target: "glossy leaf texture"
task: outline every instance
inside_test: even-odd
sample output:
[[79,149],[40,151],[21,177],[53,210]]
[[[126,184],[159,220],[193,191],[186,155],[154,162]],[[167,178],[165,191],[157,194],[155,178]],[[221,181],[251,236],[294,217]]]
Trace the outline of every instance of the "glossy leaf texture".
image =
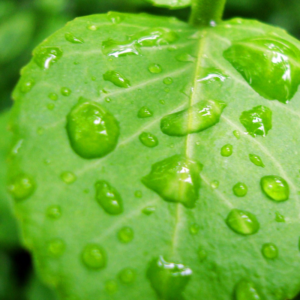
[[216,27],[197,30],[176,19],[144,15],[110,13],[76,19],[43,42],[34,52],[33,60],[22,70],[22,77],[14,93],[13,124],[15,143],[20,147],[10,166],[10,190],[15,199],[17,213],[20,217],[26,246],[33,252],[36,265],[44,280],[57,288],[63,299],[153,299],[175,300],[212,299],[216,300],[267,299],[285,300],[293,298],[300,288],[299,220],[299,135],[300,95],[298,91],[299,79],[299,42],[282,30],[256,22],[237,19],[221,23]]
[[191,5],[191,0],[144,0],[144,1],[152,3],[154,6],[163,7],[174,9],[178,9],[186,7]]

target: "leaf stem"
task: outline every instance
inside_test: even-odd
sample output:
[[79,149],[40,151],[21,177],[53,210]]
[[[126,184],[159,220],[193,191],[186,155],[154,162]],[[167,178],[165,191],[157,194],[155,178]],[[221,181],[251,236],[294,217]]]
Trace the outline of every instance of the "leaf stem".
[[223,13],[226,1],[227,0],[192,0],[192,11],[190,19],[190,24],[194,26],[199,27],[214,26],[214,25],[222,20]]

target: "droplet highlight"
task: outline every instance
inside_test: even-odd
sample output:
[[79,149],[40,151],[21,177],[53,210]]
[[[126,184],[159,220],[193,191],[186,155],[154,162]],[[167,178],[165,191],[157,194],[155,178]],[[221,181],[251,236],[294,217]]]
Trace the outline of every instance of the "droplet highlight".
[[103,75],[103,79],[106,81],[109,81],[115,85],[116,86],[123,88],[128,88],[131,86],[130,81],[121,74],[119,72],[113,71],[108,71]]
[[150,64],[148,68],[149,71],[153,74],[158,74],[162,72],[162,67],[158,64]]
[[249,158],[252,163],[257,166],[261,167],[265,167],[265,166],[261,158],[257,155],[253,154],[249,154]]
[[69,32],[65,33],[65,39],[69,42],[75,44],[80,44],[84,43],[84,40],[81,38],[77,37],[73,34]]
[[234,291],[235,299],[236,300],[263,300],[256,289],[255,285],[251,282],[247,280],[241,280],[236,286]]
[[44,46],[37,48],[34,52],[33,57],[34,55],[34,60],[38,66],[42,69],[49,69],[53,64],[57,63],[60,58],[61,58],[63,54],[62,50],[58,47],[51,47]]
[[148,132],[143,132],[139,135],[139,139],[142,144],[147,147],[152,148],[158,146],[158,140],[156,136]]
[[142,106],[138,112],[138,118],[147,118],[153,116],[153,113],[148,107],[144,106],[143,107]]
[[248,188],[247,188],[246,184],[242,183],[243,182],[239,182],[233,186],[233,191],[234,195],[238,197],[242,197],[246,196],[247,192],[248,192]]
[[262,177],[261,182],[260,180],[262,190],[270,199],[278,202],[285,201],[289,199],[289,186],[285,179],[282,178],[282,177],[270,175]]
[[221,148],[221,152],[220,152],[223,157],[228,157],[232,155],[233,153],[233,146],[231,144],[227,144],[225,145]]
[[103,269],[106,265],[106,254],[103,249],[99,245],[95,244],[89,244],[83,249],[82,253],[81,258],[85,266],[90,269],[97,270]]
[[34,193],[36,186],[35,182],[32,177],[26,174],[19,174],[12,178],[9,183],[8,187],[8,191],[16,201],[19,201],[27,199]]
[[62,173],[61,173],[60,177],[64,183],[69,184],[70,184],[74,183],[77,179],[76,175],[74,173],[70,172],[64,172]]
[[278,249],[276,245],[272,243],[265,243],[262,247],[261,251],[262,251],[263,256],[268,259],[274,259],[278,257]]

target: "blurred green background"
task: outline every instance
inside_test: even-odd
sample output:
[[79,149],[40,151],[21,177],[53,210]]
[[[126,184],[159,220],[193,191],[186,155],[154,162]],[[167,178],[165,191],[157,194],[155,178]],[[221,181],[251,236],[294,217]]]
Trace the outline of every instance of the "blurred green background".
[[[32,51],[41,41],[68,22],[76,17],[90,14],[105,13],[111,10],[136,13],[143,12],[160,15],[169,15],[176,16],[182,20],[188,20],[190,9],[188,8],[174,11],[152,6],[144,0],[0,0],[0,112],[12,106],[11,94],[14,87],[19,78],[20,70],[30,59]],[[55,300],[56,296],[47,288],[41,284],[33,270],[30,255],[20,247],[16,224],[12,216],[10,205],[5,190],[4,180],[6,172],[4,158],[9,146],[9,134],[5,129],[8,115],[4,114],[0,118],[0,131],[1,135],[0,142],[0,300]],[[291,34],[300,39],[300,0],[227,0],[224,18],[241,17],[255,19],[285,28]]]

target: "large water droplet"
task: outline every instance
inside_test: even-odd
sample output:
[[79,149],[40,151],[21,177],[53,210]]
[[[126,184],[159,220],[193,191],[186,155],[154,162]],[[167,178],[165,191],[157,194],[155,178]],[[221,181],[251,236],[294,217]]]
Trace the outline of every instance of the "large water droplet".
[[122,213],[123,211],[123,203],[122,199],[120,195],[115,188],[113,188],[108,182],[101,180],[103,181],[97,181],[95,185],[96,193],[96,199],[97,201],[102,207],[106,212],[112,215],[118,215]]
[[226,220],[226,223],[230,229],[231,229],[237,233],[244,235],[249,235],[254,234],[259,231],[260,225],[257,220],[256,216],[249,212],[241,210],[235,209],[233,209],[229,214]]
[[34,60],[39,67],[43,69],[49,69],[51,65],[52,65],[58,61],[61,58],[63,54],[62,50],[58,47],[51,47],[44,46],[37,48],[34,52]]
[[153,289],[154,289],[160,299],[167,300],[173,300],[182,299],[182,294],[192,275],[192,270],[188,267],[182,264],[175,263],[171,262],[167,262],[161,255],[158,259],[155,259],[150,262],[147,272],[147,277],[149,280]]
[[261,250],[264,257],[268,259],[274,259],[278,257],[278,249],[276,245],[272,243],[267,243],[262,246],[262,250]]
[[115,85],[122,88],[127,88],[131,86],[130,81],[121,74],[119,72],[113,71],[107,71],[103,76],[103,78],[104,80],[112,82]]
[[136,271],[131,268],[128,268],[124,269],[120,272],[118,278],[119,276],[120,281],[125,284],[130,284],[134,282],[136,277]]
[[239,182],[233,186],[233,193],[238,197],[242,197],[246,196],[247,192],[248,192],[248,188],[247,188],[246,184],[242,183],[243,182]]
[[278,176],[269,175],[271,176],[266,176],[262,177],[261,182],[261,187],[265,194],[271,199],[279,202],[288,200],[289,196],[289,186],[287,182],[282,178]]
[[11,179],[9,184],[8,187],[8,191],[12,196],[15,200],[19,201],[24,200],[28,198],[34,193],[36,185],[35,182],[31,176],[24,174],[19,174]]
[[231,144],[228,144],[224,145],[221,149],[221,155],[225,157],[228,157],[232,155],[233,151],[233,146]]
[[145,107],[141,107],[141,108],[138,112],[138,117],[141,118],[147,118],[152,116],[153,115],[152,111],[148,108],[144,106]]
[[76,105],[73,108],[67,117],[67,130],[71,145],[75,152],[82,157],[87,159],[100,158],[113,151],[117,144],[119,133],[119,126],[117,121],[112,114],[111,114],[99,104],[95,102],[91,102],[85,99],[81,98],[81,101]]
[[300,83],[299,68],[298,62],[300,58],[300,52],[297,47],[286,40],[272,36],[267,36],[248,39],[236,42],[228,49],[224,52],[224,56],[252,87],[258,93],[266,99],[274,100],[278,100],[285,103],[293,97],[297,90]]
[[124,243],[128,243],[132,241],[134,237],[134,232],[132,228],[128,227],[124,227],[120,229],[118,233],[118,237],[120,241]]
[[249,158],[252,163],[257,166],[264,167],[266,166],[263,163],[261,158],[257,155],[253,154],[249,154]]
[[152,134],[148,132],[142,132],[139,137],[139,139],[144,146],[152,148],[155,147],[158,145],[158,141],[157,137]]
[[107,16],[110,21],[114,24],[118,24],[122,22],[125,18],[125,14],[120,13],[111,11],[107,13]]
[[90,269],[98,270],[104,268],[106,265],[106,255],[104,251],[101,247],[96,244],[88,244],[84,249],[81,256],[82,260],[86,267]]
[[188,109],[165,116],[161,121],[161,128],[162,132],[171,136],[184,136],[188,134],[202,131],[218,123],[222,112],[226,105],[225,103],[219,101],[213,100],[206,101],[202,101],[192,106]]
[[216,82],[220,83],[224,82],[227,78],[229,78],[223,71],[215,68],[202,68],[201,73],[201,77],[199,77],[197,78],[197,82],[204,84],[208,84]]
[[158,74],[162,72],[162,69],[160,65],[158,64],[153,64],[155,63],[151,64],[150,64],[148,68],[150,72],[154,74]]
[[62,240],[58,238],[51,240],[48,244],[48,254],[53,257],[58,257],[62,255],[65,251],[66,246],[63,240]]
[[61,207],[56,205],[54,205],[49,207],[48,208],[46,214],[48,218],[55,220],[59,219],[60,218],[62,214],[61,209]]
[[245,280],[242,280],[236,285],[234,293],[235,297],[235,300],[260,300],[262,299],[258,293],[253,283],[249,281]]
[[174,202],[181,203],[188,208],[193,208],[199,196],[200,180],[200,173],[202,169],[202,165],[198,162],[191,160],[179,155],[175,155],[171,157],[158,162],[153,165],[150,173],[142,179],[142,182],[149,188],[155,192],[168,202]]
[[240,121],[246,129],[249,134],[254,137],[258,135],[264,136],[265,137],[270,129],[272,129],[272,111],[268,108],[264,106],[257,106],[252,109],[248,111],[244,111],[241,115],[240,117]]
[[65,33],[65,39],[69,42],[75,44],[80,44],[84,43],[84,40],[81,38],[77,37],[73,34],[69,32],[67,33]]

